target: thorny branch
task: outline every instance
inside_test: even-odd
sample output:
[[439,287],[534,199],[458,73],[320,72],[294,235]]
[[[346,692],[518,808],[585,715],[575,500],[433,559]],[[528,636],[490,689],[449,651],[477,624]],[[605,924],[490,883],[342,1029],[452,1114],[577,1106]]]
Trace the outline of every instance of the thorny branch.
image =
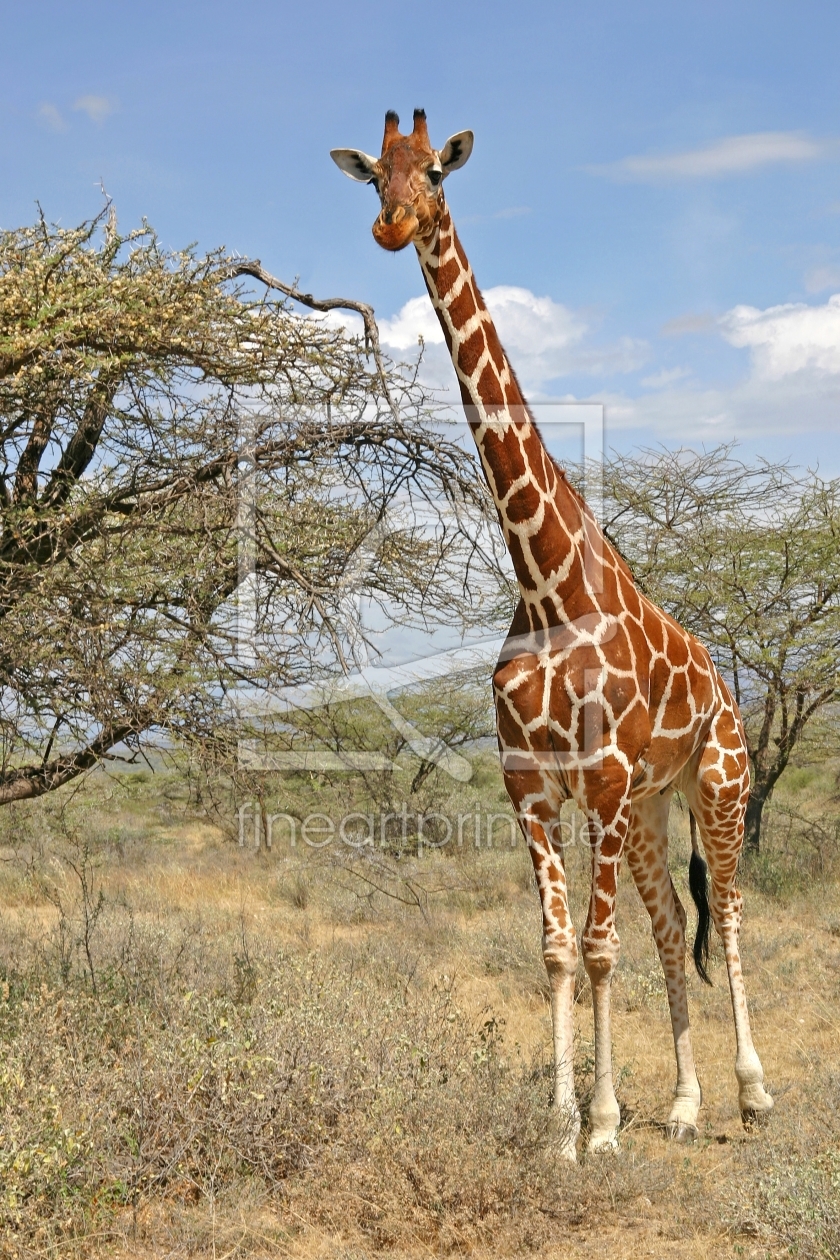
[[372,352],[384,394],[395,420],[400,421],[399,411],[390,391],[381,350],[378,327],[373,307],[368,304],[345,298],[316,299],[312,294],[302,293],[295,285],[289,286],[266,271],[257,260],[235,263],[231,270],[231,278],[247,275],[258,280],[268,288],[282,293],[288,298],[310,309],[325,313],[336,309],[352,311],[360,315],[364,325],[366,351]]
[[[187,741],[199,749],[224,746],[230,690],[245,685],[271,691],[340,669],[349,593],[374,601],[394,625],[501,621],[508,596],[495,547],[491,506],[472,459],[437,423],[433,402],[418,383],[384,358],[372,309],[362,302],[304,294],[250,262],[221,252],[165,251],[148,225],[121,235],[110,202],[98,217],[73,229],[52,228],[46,220],[0,235],[0,804],[48,792],[95,766],[120,740]],[[323,322],[292,315],[291,301],[317,312],[344,309],[361,315],[373,370],[360,341]],[[242,654],[237,599],[253,576],[255,651]],[[256,297],[241,282],[251,278],[278,295]],[[254,499],[250,522],[243,508],[245,489]]]

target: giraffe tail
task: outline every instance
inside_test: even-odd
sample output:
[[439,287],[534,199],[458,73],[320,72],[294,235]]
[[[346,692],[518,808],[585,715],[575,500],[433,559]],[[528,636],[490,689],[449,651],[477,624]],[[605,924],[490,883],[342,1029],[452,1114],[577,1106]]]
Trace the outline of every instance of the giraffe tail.
[[698,922],[693,949],[694,962],[699,977],[708,985],[712,984],[707,971],[710,943],[711,918],[708,895],[707,866],[699,851],[696,820],[693,813],[689,811],[691,842],[692,851],[689,866],[689,889],[698,914]]

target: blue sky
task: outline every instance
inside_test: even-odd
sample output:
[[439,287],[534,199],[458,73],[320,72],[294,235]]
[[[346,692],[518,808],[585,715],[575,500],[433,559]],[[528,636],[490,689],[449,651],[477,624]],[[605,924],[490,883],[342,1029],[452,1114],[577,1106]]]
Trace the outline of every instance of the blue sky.
[[[447,196],[479,282],[488,293],[513,362],[533,396],[604,400],[611,444],[715,442],[738,436],[746,453],[788,457],[840,471],[840,271],[840,7],[827,3],[581,3],[457,4],[236,3],[103,4],[4,4],[0,58],[0,226],[31,222],[39,199],[48,218],[70,225],[98,210],[102,179],[126,229],[146,215],[169,246],[225,244],[323,296],[341,294],[372,301],[394,348],[404,354],[429,325],[414,251],[386,256],[370,238],[376,194],[341,177],[327,155],[332,146],[379,150],[384,110],[425,106],[434,142],[468,126],[477,133],[473,158],[447,181]],[[444,384],[452,379],[440,345],[430,342],[430,378]]]

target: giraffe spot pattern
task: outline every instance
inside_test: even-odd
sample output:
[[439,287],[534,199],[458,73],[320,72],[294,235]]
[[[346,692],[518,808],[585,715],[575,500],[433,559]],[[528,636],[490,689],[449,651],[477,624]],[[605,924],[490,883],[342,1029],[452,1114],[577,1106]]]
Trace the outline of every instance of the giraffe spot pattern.
[[604,538],[590,510],[549,456],[519,389],[443,201],[433,233],[415,242],[427,286],[450,348],[468,418],[495,503],[522,597],[493,679],[499,747],[506,787],[530,850],[542,906],[543,952],[550,979],[555,1040],[556,1098],[575,1109],[570,1063],[573,992],[570,986],[578,958],[576,936],[570,920],[561,844],[552,842],[562,801],[572,798],[585,815],[592,854],[592,892],[582,940],[584,962],[593,987],[597,1085],[592,1115],[617,1116],[611,1077],[608,1028],[609,982],[620,952],[614,911],[619,864],[624,856],[647,909],[665,975],[678,1061],[677,1101],[671,1114],[693,1125],[700,1097],[690,1044],[684,967],[686,916],[667,870],[667,816],[673,790],[683,791],[700,832],[710,875],[709,905],[727,957],[740,1061],[759,1063],[752,1046],[738,953],[742,900],[734,883],[749,787],[748,764],[740,716],[706,649],[640,593],[626,564]]

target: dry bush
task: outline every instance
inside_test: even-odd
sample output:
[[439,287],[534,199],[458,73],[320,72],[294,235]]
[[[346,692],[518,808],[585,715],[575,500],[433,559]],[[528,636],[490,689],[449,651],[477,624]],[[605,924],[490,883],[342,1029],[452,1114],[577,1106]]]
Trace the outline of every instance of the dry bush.
[[728,1194],[727,1216],[731,1230],[735,1233],[781,1244],[789,1254],[803,1260],[834,1260],[840,1253],[840,1077],[834,1067],[819,1073],[809,1101],[815,1107],[822,1140],[815,1145],[812,1135],[803,1133],[801,1124],[785,1124],[781,1133],[770,1132],[760,1150],[751,1151],[744,1163],[742,1175]]
[[[577,1259],[615,1230],[656,1256],[799,1255],[814,1259],[837,1255],[838,1085],[836,1063],[840,904],[833,884],[779,900],[754,890],[747,897],[744,954],[759,1046],[778,1105],[768,1130],[744,1136],[738,1119],[731,1065],[731,1016],[721,958],[713,959],[714,990],[690,982],[694,1039],[704,1087],[703,1138],[689,1151],[660,1138],[673,1080],[667,1007],[647,916],[627,879],[618,891],[622,957],[615,988],[615,1067],[624,1120],[621,1154],[568,1166],[556,1156],[560,1134],[551,1111],[550,1039],[538,911],[522,847],[347,861],[277,845],[272,853],[241,850],[187,821],[177,833],[128,794],[123,812],[87,809],[65,828],[27,809],[12,818],[0,877],[0,1256],[97,1255],[121,1247],[131,1255],[261,1255],[475,1253],[501,1256],[557,1247]],[[593,1073],[588,985],[580,970],[576,1075],[584,1122]],[[567,855],[576,921],[586,912],[586,853],[573,846]],[[675,815],[675,883],[684,892],[685,819]],[[364,881],[390,873],[376,891]]]
[[[101,968],[96,995],[83,969],[64,975],[42,954],[35,974],[7,974],[0,1009],[0,1032],[5,1052],[0,1078],[2,1225],[7,1251],[120,1230],[120,1220],[151,1198],[209,1206],[243,1183],[256,1183],[282,1215],[289,1205],[312,1225],[329,1225],[339,1219],[379,1248],[419,1238],[448,1250],[467,1238],[487,1241],[502,1227],[521,1229],[536,1241],[545,1236],[551,1220],[581,1217],[598,1181],[558,1170],[556,1152],[561,1133],[547,1105],[551,1076],[546,1064],[504,1049],[501,1019],[489,1011],[471,1015],[459,1005],[457,990],[449,977],[405,972],[402,958],[385,947],[278,955],[241,935],[223,942],[196,923],[189,932],[169,935],[136,930]],[[638,1176],[628,1169],[614,1194],[639,1194]]]

